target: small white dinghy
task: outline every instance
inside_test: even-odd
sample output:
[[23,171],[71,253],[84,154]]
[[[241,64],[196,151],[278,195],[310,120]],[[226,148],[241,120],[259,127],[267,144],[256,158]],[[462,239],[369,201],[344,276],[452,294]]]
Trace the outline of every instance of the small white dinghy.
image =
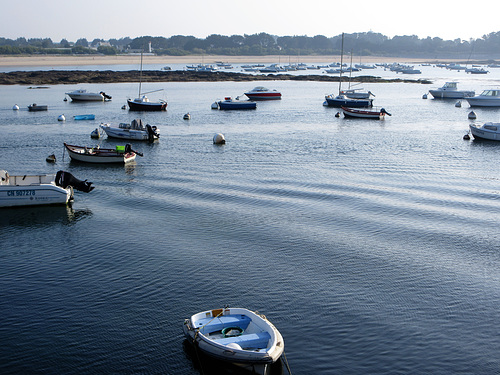
[[183,328],[187,339],[205,353],[211,356],[251,370],[260,374],[266,374],[269,370],[269,366],[280,358],[284,350],[284,341],[280,333],[272,323],[268,321],[266,317],[255,312],[242,308],[224,308],[205,311],[196,314],[185,320]]

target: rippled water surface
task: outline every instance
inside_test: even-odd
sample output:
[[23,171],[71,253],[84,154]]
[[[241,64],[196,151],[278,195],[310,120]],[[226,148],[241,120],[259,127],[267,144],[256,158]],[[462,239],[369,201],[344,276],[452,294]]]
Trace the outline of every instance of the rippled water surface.
[[[89,194],[77,192],[72,207],[2,209],[0,213],[0,373],[7,374],[30,373],[59,374],[192,374],[209,373],[208,364],[202,362],[183,344],[182,321],[193,313],[226,305],[257,310],[267,316],[283,334],[287,361],[293,374],[498,374],[500,370],[500,233],[500,143],[463,141],[468,125],[469,104],[421,98],[430,85],[399,83],[362,85],[376,94],[375,103],[393,114],[383,121],[349,120],[334,116],[339,110],[322,106],[324,95],[338,90],[337,84],[313,82],[224,82],[147,84],[144,90],[166,89],[149,96],[168,99],[168,112],[138,114],[121,109],[126,99],[137,95],[137,84],[58,85],[36,90],[21,86],[3,86],[0,95],[0,167],[12,174],[56,172],[61,169],[93,182],[96,188]],[[134,143],[133,147],[145,155],[126,167],[75,164],[63,152],[63,142],[93,146],[90,132],[102,122],[128,122],[137,117],[161,129],[161,139],[154,144]],[[225,96],[236,96],[260,84],[283,91],[282,101],[260,103],[254,112],[226,112],[209,109],[212,102]],[[64,93],[80,87],[113,95],[112,102],[80,104],[63,101]],[[462,73],[456,77],[463,89],[481,90],[499,84],[500,72],[483,77],[469,77]],[[500,110],[477,110],[478,122],[499,121]],[[26,107],[32,103],[49,104],[49,112],[29,113]],[[73,121],[72,115],[94,113],[96,121]],[[221,147],[212,144],[213,134],[224,133],[227,143]],[[435,68],[434,87],[449,79]],[[99,144],[112,147],[125,143],[104,139]],[[57,164],[46,164],[45,157],[55,152]],[[181,119],[187,111],[193,116],[189,122]],[[64,113],[66,122],[56,121]],[[22,110],[11,110],[16,103]]]

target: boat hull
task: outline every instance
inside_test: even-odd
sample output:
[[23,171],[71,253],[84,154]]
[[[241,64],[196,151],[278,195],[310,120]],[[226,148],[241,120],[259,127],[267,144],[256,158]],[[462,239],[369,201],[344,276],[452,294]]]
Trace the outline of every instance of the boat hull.
[[500,98],[487,98],[475,97],[473,98],[466,98],[466,99],[471,107],[500,107]]
[[131,100],[127,100],[128,106],[129,106],[129,110],[134,111],[162,111],[166,110],[167,106],[167,102],[138,102]]
[[433,90],[429,90],[429,93],[436,99],[461,99],[469,97],[472,97],[476,94],[472,91],[455,91]]
[[220,110],[245,110],[256,109],[256,103],[252,102],[242,102],[222,101],[218,101],[218,106]]
[[[185,320],[183,328],[186,338],[209,356],[241,366],[251,366],[254,370],[256,365],[265,372],[267,366],[277,361],[283,353],[284,347],[284,341],[278,330],[265,318],[247,309],[235,308],[227,308],[207,311],[196,314]],[[228,329],[233,329],[240,326],[244,334],[233,336],[226,336],[221,333]]]
[[32,176],[9,176],[7,181],[2,181],[0,188],[0,207],[30,206],[45,205],[64,205],[73,200],[73,189],[70,187],[65,188],[55,185],[54,181],[55,175],[36,175]]
[[328,107],[334,107],[339,108],[343,107],[360,108],[364,108],[371,107],[372,105],[373,100],[371,99],[359,99],[339,98],[335,97],[335,98],[327,96],[325,99]]
[[112,149],[95,149],[72,145],[68,145],[65,143],[65,147],[71,159],[76,161],[88,163],[106,164],[111,163],[117,164],[119,163],[123,164],[135,160],[136,156],[136,152],[120,153]]

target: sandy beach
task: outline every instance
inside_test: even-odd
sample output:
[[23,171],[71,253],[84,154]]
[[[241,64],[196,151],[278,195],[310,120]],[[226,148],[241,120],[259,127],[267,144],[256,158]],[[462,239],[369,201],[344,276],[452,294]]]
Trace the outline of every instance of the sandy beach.
[[[143,61],[148,64],[196,64],[200,63],[211,64],[220,61],[234,64],[269,63],[279,63],[283,64],[303,62],[304,63],[330,63],[340,61],[340,56],[293,56],[288,57],[284,56],[219,56],[215,55],[209,56],[205,55],[175,56],[166,56],[146,55]],[[73,55],[69,56],[65,55],[12,56],[0,55],[0,66],[69,66],[92,65],[120,65],[139,64],[140,55],[124,55],[106,56],[102,55],[90,56],[86,55],[82,56]],[[363,63],[391,63],[395,62],[406,63],[412,63],[433,62],[425,59],[396,58],[386,57],[375,57],[371,56],[363,58]]]

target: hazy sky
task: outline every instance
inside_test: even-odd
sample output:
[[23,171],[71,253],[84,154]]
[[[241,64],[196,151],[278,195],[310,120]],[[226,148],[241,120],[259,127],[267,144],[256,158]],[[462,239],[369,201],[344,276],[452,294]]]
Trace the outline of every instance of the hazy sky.
[[86,38],[89,42],[96,38],[104,39],[143,36],[147,35],[169,37],[175,35],[192,35],[202,39],[211,34],[232,35],[253,34],[263,32],[280,36],[305,35],[309,36],[322,35],[330,37],[345,33],[373,31],[391,37],[395,35],[416,35],[420,38],[439,37],[446,40],[459,38],[467,40],[500,31],[498,16],[500,8],[500,0],[482,0],[477,8],[471,3],[443,0],[423,0],[411,1],[389,0],[328,0],[276,0],[254,1],[234,0],[228,1],[186,0],[149,0],[145,1],[89,0],[78,1],[70,0],[25,0],[20,3],[9,1],[3,2],[0,14],[0,37],[15,39],[19,37],[34,38],[51,38],[55,43],[64,38],[73,42],[80,38]]

